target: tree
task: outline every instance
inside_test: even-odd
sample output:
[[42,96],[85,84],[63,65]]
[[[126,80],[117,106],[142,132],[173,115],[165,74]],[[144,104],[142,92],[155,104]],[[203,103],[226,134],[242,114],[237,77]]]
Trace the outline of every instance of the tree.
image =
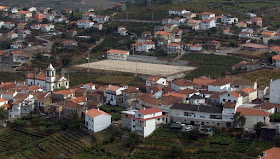
[[0,110],[0,120],[8,119],[8,110],[4,110],[6,109],[1,107]]
[[156,51],[156,56],[163,56],[161,57],[166,56],[168,55],[167,52],[162,49],[160,49]]
[[267,125],[262,122],[258,122],[258,123],[254,125],[254,129],[256,132],[256,134],[259,138],[261,135],[261,127]]
[[233,126],[236,128],[243,128],[245,124],[246,120],[245,116],[241,115],[241,113],[240,112],[236,112],[234,115],[234,119]]
[[71,12],[70,20],[74,20],[75,18],[74,11]]

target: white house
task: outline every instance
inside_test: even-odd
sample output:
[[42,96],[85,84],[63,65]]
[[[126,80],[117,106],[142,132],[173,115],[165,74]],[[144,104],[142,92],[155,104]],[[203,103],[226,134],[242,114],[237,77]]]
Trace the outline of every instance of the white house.
[[147,41],[143,42],[139,42],[131,44],[131,49],[138,52],[151,52],[154,48],[155,50],[155,42],[151,41]]
[[11,9],[11,13],[13,13],[13,14],[19,11],[19,8],[15,7]]
[[91,83],[86,83],[88,84],[84,84],[83,87],[84,88],[88,90],[96,90],[96,85]]
[[202,19],[200,25],[200,29],[203,30],[208,30],[208,29],[216,27],[216,20],[214,19]]
[[224,117],[232,115],[233,114],[226,114],[226,116],[223,116],[223,108],[218,106],[210,106],[194,105],[190,104],[176,103],[177,104],[173,104],[170,108],[170,121],[173,122],[178,122],[186,124],[197,125],[213,126],[222,127],[229,127],[232,125],[233,119],[229,118],[224,118]]
[[166,78],[158,77],[154,76],[150,76],[150,77],[146,79],[146,87],[151,87],[153,85],[159,84],[162,85],[166,85],[164,86],[168,85],[167,80]]
[[271,103],[280,104],[280,79],[279,79],[272,81],[271,79],[270,86],[270,95],[269,100]]
[[118,34],[122,35],[123,36],[129,35],[128,34],[128,30],[123,26],[119,26],[118,29]]
[[168,43],[166,50],[168,54],[181,54],[182,51],[181,44],[177,43],[170,43],[169,45]]
[[180,25],[185,24],[186,20],[185,18],[177,18],[179,17],[171,19],[171,22],[168,24],[173,24]]
[[203,48],[201,44],[187,44],[187,46],[188,46],[190,51],[194,52],[198,52],[202,51]]
[[110,17],[109,16],[105,16],[97,15],[97,16],[93,18],[95,19],[92,19],[98,23],[104,23],[109,21]]
[[27,115],[29,115],[31,111],[33,111],[35,107],[35,100],[36,100],[32,94],[18,94],[14,97],[13,101],[11,110],[10,108],[9,111],[9,119],[13,119],[21,117]]
[[28,85],[32,85],[41,86],[43,89],[44,90],[48,92],[48,91],[52,91],[57,88],[60,88],[64,86],[67,90],[69,87],[69,81],[66,77],[62,76],[56,74],[56,71],[52,64],[49,64],[47,68],[45,73],[41,72],[39,74],[29,73],[27,74],[26,83]]
[[241,115],[245,116],[246,120],[244,127],[245,128],[250,130],[254,129],[254,125],[258,123],[259,122],[261,122],[265,124],[269,124],[269,115],[271,114],[266,111],[258,109],[250,108],[248,108],[238,107],[236,111],[236,112],[240,112]]
[[98,132],[103,130],[110,126],[111,122],[111,115],[101,110],[97,109],[90,109],[85,112],[85,125],[88,129],[89,131]]
[[225,104],[225,102],[232,102],[236,103],[236,106],[239,106],[243,104],[243,98],[239,93],[235,91],[231,91],[231,92],[220,95],[220,102],[221,104]]
[[150,135],[158,126],[158,125],[166,123],[165,122],[165,115],[162,115],[162,110],[158,108],[148,108],[150,109],[146,109],[140,110],[135,112],[135,115],[133,119],[132,120],[131,130],[139,135],[144,137],[144,138]]
[[94,12],[86,12],[84,13],[83,14],[83,19],[85,20],[89,20],[91,17],[93,20],[96,16]]
[[120,60],[125,60],[123,61],[127,60],[127,59],[129,55],[129,51],[116,50],[112,49],[110,50],[108,50],[107,53],[107,59]]
[[215,13],[209,12],[204,12],[200,14],[202,20],[206,19],[211,20],[209,19],[214,19],[215,17]]
[[280,55],[276,55],[272,57],[272,58],[274,62],[276,67],[280,68]]
[[13,29],[15,27],[15,23],[11,22],[5,22],[3,26],[4,28],[9,29]]
[[111,85],[110,85],[104,89],[104,97],[106,98],[106,102],[109,106],[110,105],[116,106],[117,104],[117,96],[121,95],[122,93],[121,91],[127,88]]
[[224,23],[229,24],[238,23],[238,18],[234,17],[230,15],[222,15],[221,22]]
[[249,32],[240,32],[238,36],[240,37],[238,38],[251,38],[252,36],[253,35]]
[[48,32],[55,29],[55,25],[51,24],[42,24],[41,26],[41,30],[44,32]]
[[229,92],[231,87],[232,80],[227,78],[222,78],[224,79],[219,79],[207,85],[208,87],[208,91],[218,92],[222,92],[226,91]]
[[261,85],[263,86],[259,86],[257,90],[258,99],[263,99],[266,94],[268,93],[269,89],[269,87],[265,86]]
[[169,15],[180,15],[180,16],[187,13],[189,13],[191,12],[184,9],[183,10],[179,9],[172,9],[170,10],[169,11]]
[[78,28],[81,28],[86,29],[92,27],[93,27],[94,24],[95,23],[89,20],[78,20],[77,23]]
[[8,100],[6,99],[1,99],[0,97],[0,107],[4,106],[4,105],[8,104]]
[[180,80],[175,80],[171,82],[171,89],[175,91],[178,91],[188,89],[194,89],[197,85],[191,81],[184,79],[178,79]]
[[36,12],[37,11],[36,7],[31,7],[27,10],[30,12],[34,12],[35,11]]

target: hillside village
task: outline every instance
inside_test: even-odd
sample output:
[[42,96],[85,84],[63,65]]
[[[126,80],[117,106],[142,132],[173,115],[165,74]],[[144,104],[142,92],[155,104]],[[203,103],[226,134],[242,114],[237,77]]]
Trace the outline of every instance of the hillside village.
[[[280,31],[265,25],[261,16],[250,12],[241,18],[226,13],[217,14],[209,10],[197,13],[187,9],[168,9],[168,16],[159,21],[154,19],[153,14],[150,20],[129,19],[126,3],[117,3],[102,13],[91,8],[86,11],[73,10],[69,8],[59,11],[49,8],[0,6],[0,61],[0,71],[25,74],[18,80],[8,80],[0,79],[0,113],[2,129],[6,131],[20,132],[38,139],[39,150],[46,153],[48,149],[62,148],[67,139],[61,131],[70,132],[69,147],[59,152],[70,159],[80,151],[94,153],[95,158],[101,154],[108,157],[141,158],[150,157],[144,147],[159,140],[176,143],[182,140],[179,145],[190,143],[197,144],[198,139],[217,146],[226,145],[225,153],[220,152],[219,158],[227,156],[258,158],[274,158],[280,154],[280,118],[279,114],[280,106]],[[190,152],[185,148],[171,147],[172,158],[204,158],[196,155],[200,152],[204,155],[210,154],[214,156],[219,152],[203,149]],[[123,80],[114,81],[105,75],[106,80],[97,81],[85,77],[91,74],[99,75],[116,73],[138,79],[140,83],[129,84]],[[259,71],[272,72],[272,76],[260,75],[248,79],[238,77]],[[107,146],[115,144],[128,154],[115,155]],[[5,151],[0,151],[0,155],[12,155],[17,146]],[[71,73],[83,73],[79,78],[72,80]],[[18,158],[30,157],[34,153],[21,153]],[[157,153],[163,149],[161,143],[153,147]],[[101,140],[111,132],[116,133],[109,140]],[[51,141],[43,138],[51,134],[58,134]],[[118,17],[122,12],[127,12],[127,19]],[[171,133],[175,136],[176,142],[168,138]],[[89,147],[81,147],[85,143],[91,143]],[[97,145],[92,145],[92,136]],[[54,147],[48,146],[48,142],[53,143]],[[251,148],[258,147],[254,151],[250,153]],[[89,156],[78,156],[85,159]],[[123,141],[127,147],[123,148]],[[82,142],[77,138],[83,138]],[[28,150],[23,147],[24,152]],[[187,156],[182,157],[181,153]]]

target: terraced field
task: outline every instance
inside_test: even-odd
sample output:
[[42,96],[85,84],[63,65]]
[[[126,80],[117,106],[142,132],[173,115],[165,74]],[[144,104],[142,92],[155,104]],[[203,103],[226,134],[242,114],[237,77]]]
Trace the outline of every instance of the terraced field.
[[[195,136],[192,135],[196,133],[184,133],[180,132],[172,131],[167,127],[161,127],[154,133],[149,137],[145,139],[143,143],[140,143],[132,153],[131,158],[136,159],[141,158],[145,159],[146,158],[161,158],[159,159],[168,158],[178,158],[176,155],[181,154],[180,158],[197,159],[205,158],[210,159],[254,159],[265,150],[273,147],[273,142],[262,142],[254,140],[238,139],[225,134],[216,135],[211,138],[203,136],[199,136],[194,140]],[[179,147],[177,146],[181,147],[181,151],[175,150],[174,149]]]
[[22,131],[17,131],[19,130],[5,128],[1,130],[0,135],[0,158],[6,158],[4,157],[13,158],[22,158],[26,159],[33,158],[42,158],[42,156],[46,158],[53,158],[53,156],[60,158],[62,157],[67,158],[76,156],[81,150],[85,144],[80,139],[84,136],[78,132],[69,132],[71,133],[61,132],[51,136],[42,136]]

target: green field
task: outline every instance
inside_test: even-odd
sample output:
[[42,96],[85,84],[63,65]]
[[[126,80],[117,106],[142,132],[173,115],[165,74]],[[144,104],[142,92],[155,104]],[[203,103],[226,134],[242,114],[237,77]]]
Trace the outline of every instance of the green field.
[[191,79],[194,78],[202,76],[210,76],[216,78],[218,78],[230,73],[231,71],[231,66],[234,64],[238,63],[243,60],[241,58],[226,56],[210,54],[209,54],[190,53],[185,55],[180,59],[183,60],[190,61],[190,65],[197,66],[198,68],[188,74],[187,73],[187,78]]

